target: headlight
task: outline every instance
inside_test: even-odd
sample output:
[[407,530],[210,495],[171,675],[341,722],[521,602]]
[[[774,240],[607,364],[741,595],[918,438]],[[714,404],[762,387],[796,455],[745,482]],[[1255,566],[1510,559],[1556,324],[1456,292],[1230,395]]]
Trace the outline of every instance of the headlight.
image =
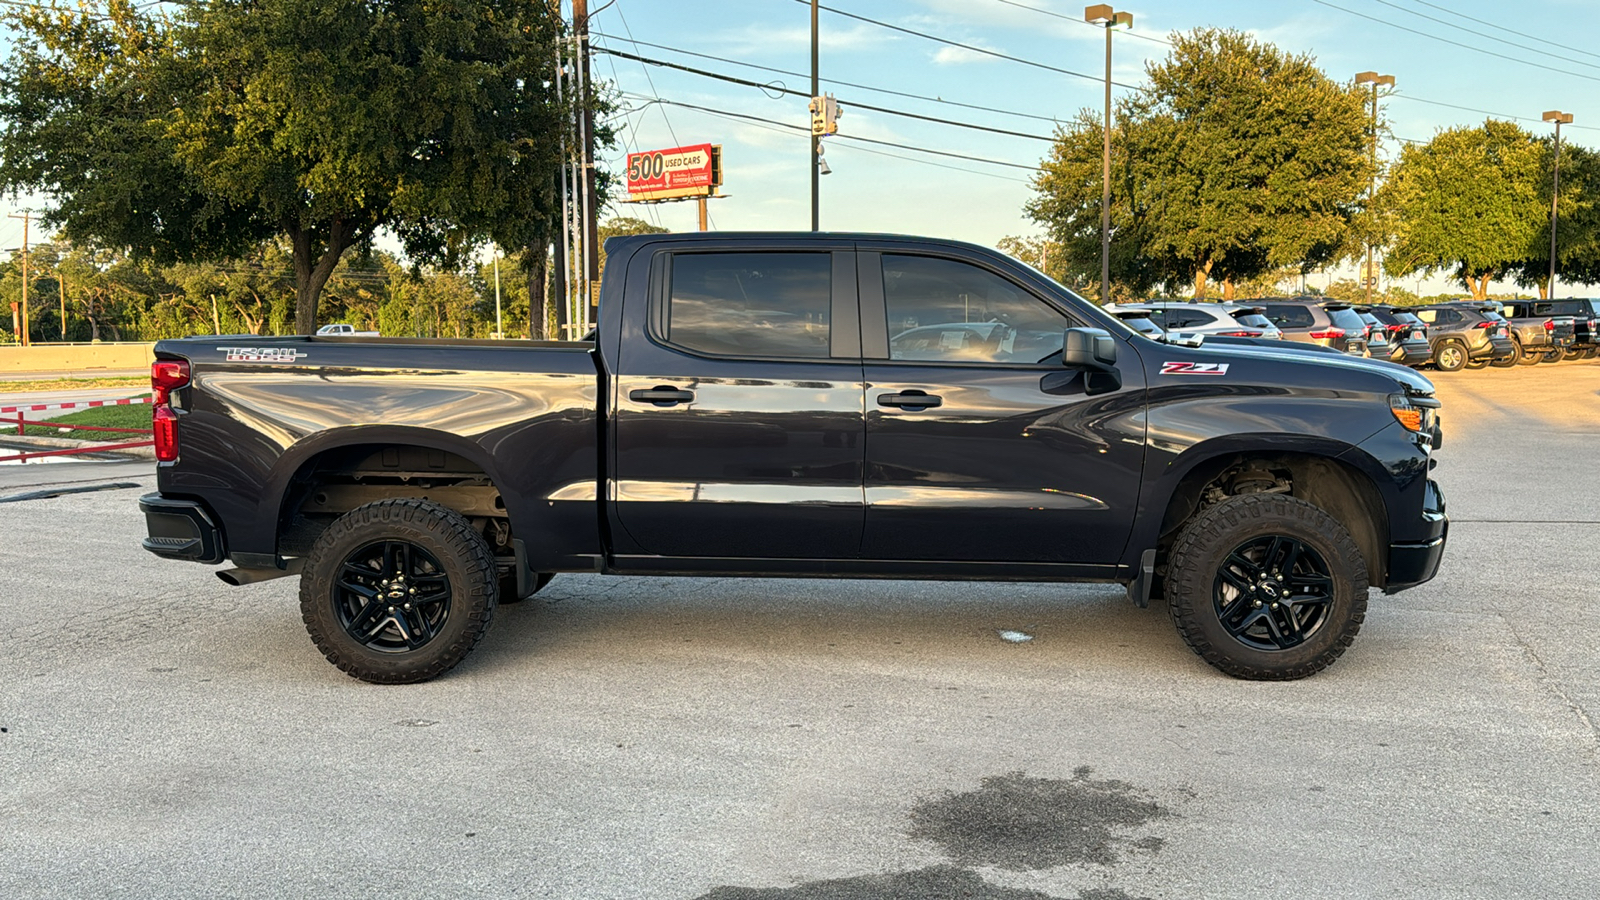
[[1409,431],[1421,434],[1432,435],[1437,416],[1437,411],[1441,405],[1438,401],[1430,397],[1414,397],[1401,393],[1388,395],[1391,411],[1398,422]]

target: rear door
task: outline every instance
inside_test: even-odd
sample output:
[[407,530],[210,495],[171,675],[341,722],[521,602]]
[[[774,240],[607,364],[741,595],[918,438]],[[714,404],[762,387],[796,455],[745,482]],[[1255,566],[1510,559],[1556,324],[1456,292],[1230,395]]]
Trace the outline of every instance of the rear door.
[[1063,303],[1049,299],[983,257],[863,245],[858,253],[866,394],[866,529],[862,554],[867,559],[1037,562],[1109,565],[1117,563],[1131,531],[1144,455],[1144,372],[1136,354],[1128,344],[1120,345],[1122,389],[1094,396],[1085,394],[1083,373],[1062,368],[1059,355],[1065,329],[1081,324]]
[[[854,255],[848,243],[767,244],[757,252],[746,240],[725,245],[702,241],[661,250],[630,265],[649,265],[649,297],[630,295],[614,378],[614,467],[606,483],[623,534],[615,535],[619,556],[853,559],[859,550],[863,521],[863,397]],[[649,304],[645,316],[634,311],[635,303]]]

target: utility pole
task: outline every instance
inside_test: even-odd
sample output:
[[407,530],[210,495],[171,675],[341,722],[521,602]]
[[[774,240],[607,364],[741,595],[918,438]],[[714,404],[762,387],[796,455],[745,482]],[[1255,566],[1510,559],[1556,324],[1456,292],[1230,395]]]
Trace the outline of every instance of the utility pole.
[[594,159],[594,130],[593,107],[590,96],[590,61],[588,0],[573,0],[573,15],[578,58],[578,86],[577,99],[580,104],[583,236],[583,253],[584,287],[587,295],[584,299],[590,325],[598,321],[598,301],[593,288],[593,282],[599,271],[597,220],[599,214]]
[[1100,304],[1111,303],[1109,283],[1110,193],[1111,162],[1112,64],[1112,32],[1119,27],[1131,28],[1133,20],[1132,13],[1115,11],[1109,4],[1096,4],[1085,8],[1085,21],[1104,26],[1106,39],[1105,48],[1104,117],[1103,132],[1102,199],[1102,263]]
[[494,258],[494,277],[496,308],[496,337],[504,339],[502,313],[502,307],[499,262],[498,251]]
[[[1356,74],[1356,84],[1371,84],[1371,163],[1372,167],[1369,185],[1368,208],[1372,208],[1375,199],[1376,189],[1378,138],[1378,93],[1380,85],[1395,86],[1395,76],[1368,71]],[[1373,265],[1373,247],[1369,239],[1366,249],[1366,263],[1363,275],[1366,303],[1371,304],[1375,279]]]
[[1570,124],[1573,120],[1572,114],[1555,110],[1543,113],[1543,121],[1555,123],[1554,165],[1552,195],[1551,232],[1548,287],[1546,299],[1554,300],[1556,287],[1558,203],[1559,193],[1559,167],[1561,146],[1560,131],[1561,124]]
[[[813,130],[810,145],[811,205],[811,232],[820,231],[819,200],[819,184],[820,180],[819,163],[821,147],[820,136]],[[810,96],[815,99],[820,96],[819,71],[819,55],[818,0],[811,0],[811,85]]]
[[24,223],[24,230],[22,250],[22,292],[20,333],[19,337],[21,346],[29,346],[31,342],[29,338],[29,309],[28,300],[29,284],[28,261],[29,229],[31,218],[31,211],[25,210],[22,215],[9,214],[8,218],[21,219]]

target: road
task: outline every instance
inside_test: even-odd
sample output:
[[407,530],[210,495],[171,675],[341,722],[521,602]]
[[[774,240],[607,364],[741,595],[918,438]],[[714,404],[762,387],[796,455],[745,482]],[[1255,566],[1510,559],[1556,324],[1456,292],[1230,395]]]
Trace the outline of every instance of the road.
[[[1453,513],[1450,547],[1439,579],[1391,598],[1375,594],[1362,636],[1332,669],[1299,683],[1246,683],[1219,676],[1186,649],[1161,609],[1132,609],[1116,587],[832,581],[559,578],[535,600],[499,609],[491,634],[457,671],[430,684],[383,688],[351,681],[321,659],[301,627],[293,579],[228,589],[202,568],[147,557],[133,488],[1,504],[8,539],[0,544],[0,811],[0,896],[42,898],[266,896],[755,900],[1238,898],[1583,898],[1600,897],[1600,595],[1594,575],[1600,524],[1594,466],[1600,427],[1600,362],[1438,375],[1446,437],[1437,471]],[[141,464],[49,470],[71,486],[154,481]],[[28,490],[8,471],[0,499]]]

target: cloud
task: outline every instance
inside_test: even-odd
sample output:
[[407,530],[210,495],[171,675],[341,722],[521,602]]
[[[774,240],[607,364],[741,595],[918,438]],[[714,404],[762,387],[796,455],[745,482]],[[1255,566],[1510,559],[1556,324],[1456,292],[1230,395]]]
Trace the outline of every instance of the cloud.
[[994,61],[995,57],[963,48],[948,46],[943,46],[931,57],[934,63],[940,65],[953,65]]

